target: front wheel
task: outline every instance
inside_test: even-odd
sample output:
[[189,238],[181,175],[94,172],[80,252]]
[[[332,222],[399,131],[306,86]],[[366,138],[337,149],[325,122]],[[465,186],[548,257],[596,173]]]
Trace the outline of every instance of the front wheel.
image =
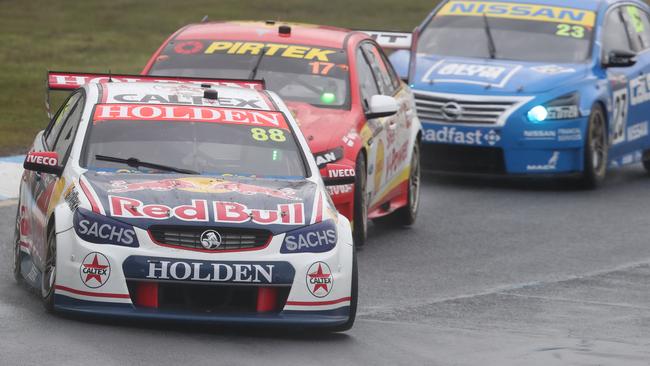
[[47,242],[47,251],[45,263],[45,266],[41,280],[41,295],[43,303],[47,311],[52,312],[54,311],[54,296],[56,280],[56,234],[54,228],[54,224],[48,231]]
[[650,174],[650,150],[646,150],[643,154],[643,166],[648,173]]
[[367,238],[368,224],[368,216],[367,197],[366,193],[367,189],[367,175],[365,157],[360,153],[356,161],[355,172],[354,200],[353,235],[353,239],[355,247],[362,247],[365,243]]
[[600,106],[594,106],[591,112],[587,129],[587,136],[584,149],[585,153],[583,174],[581,180],[581,185],[587,189],[594,189],[601,185],[605,178],[607,170],[608,156],[608,152],[606,126],[606,121],[604,113]]

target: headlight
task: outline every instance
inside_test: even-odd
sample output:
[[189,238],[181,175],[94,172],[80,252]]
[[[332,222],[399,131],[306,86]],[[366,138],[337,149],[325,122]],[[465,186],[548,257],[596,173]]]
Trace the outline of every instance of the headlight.
[[571,94],[565,95],[543,105],[536,106],[529,110],[527,114],[529,121],[536,123],[548,120],[553,120],[574,119],[580,117],[579,106],[579,95],[577,92]]
[[282,244],[280,252],[284,254],[301,253],[320,253],[332,250],[336,245],[338,239],[337,234],[336,225],[333,220],[327,220],[319,223],[302,228],[286,233],[284,241]]
[[133,247],[138,247],[139,245],[135,231],[133,226],[124,223],[79,207],[75,212],[74,217],[74,228],[77,235],[82,239],[89,242],[97,244],[106,244]]

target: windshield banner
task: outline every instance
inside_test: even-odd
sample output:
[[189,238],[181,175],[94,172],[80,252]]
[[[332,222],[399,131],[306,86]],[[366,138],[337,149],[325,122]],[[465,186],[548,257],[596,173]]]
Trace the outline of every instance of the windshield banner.
[[175,77],[137,75],[117,74],[87,73],[63,72],[49,71],[48,74],[48,88],[51,90],[73,90],[89,83],[128,82],[132,83],[137,82],[178,83],[188,83],[198,85],[207,84],[215,86],[221,86],[245,88],[257,90],[265,90],[264,82],[260,80],[219,79],[203,78]]
[[442,16],[477,16],[481,17],[485,15],[489,17],[538,21],[570,24],[588,27],[593,27],[596,19],[596,14],[591,11],[579,9],[532,4],[483,1],[469,1],[453,0],[444,5],[437,15]]
[[160,121],[217,123],[288,129],[288,125],[282,112],[212,107],[199,106],[124,104],[97,104],[93,119],[95,123],[103,121],[118,120]]

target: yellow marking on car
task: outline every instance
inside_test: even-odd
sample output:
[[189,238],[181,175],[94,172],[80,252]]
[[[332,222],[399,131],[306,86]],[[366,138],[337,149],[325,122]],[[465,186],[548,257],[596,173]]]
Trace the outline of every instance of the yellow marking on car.
[[595,12],[586,10],[564,7],[558,7],[545,5],[483,1],[454,0],[444,5],[437,15],[442,16],[484,16],[498,18],[528,20],[537,21],[561,23],[579,25],[587,27],[594,27],[596,16]]
[[329,61],[329,55],[336,53],[338,51],[306,46],[291,45],[272,43],[247,42],[213,41],[203,53],[207,54],[221,53],[243,55],[258,55],[264,50],[264,56],[277,56],[281,57],[323,61],[325,62]]

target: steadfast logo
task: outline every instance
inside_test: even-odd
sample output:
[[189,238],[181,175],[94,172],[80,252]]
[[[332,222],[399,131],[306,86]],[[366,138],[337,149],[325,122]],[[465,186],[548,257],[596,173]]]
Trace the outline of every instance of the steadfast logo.
[[518,3],[514,3],[483,1],[465,1],[455,0],[448,3],[438,12],[437,16],[484,16],[500,18],[539,21],[561,23],[579,25],[589,27],[594,27],[596,16],[594,12],[579,9],[541,5]]
[[491,130],[486,133],[479,129],[471,131],[464,131],[458,130],[454,127],[445,126],[440,129],[429,129],[425,130],[424,139],[428,142],[469,145],[483,145],[484,143],[490,146],[494,146],[499,142],[501,138],[495,130]]

